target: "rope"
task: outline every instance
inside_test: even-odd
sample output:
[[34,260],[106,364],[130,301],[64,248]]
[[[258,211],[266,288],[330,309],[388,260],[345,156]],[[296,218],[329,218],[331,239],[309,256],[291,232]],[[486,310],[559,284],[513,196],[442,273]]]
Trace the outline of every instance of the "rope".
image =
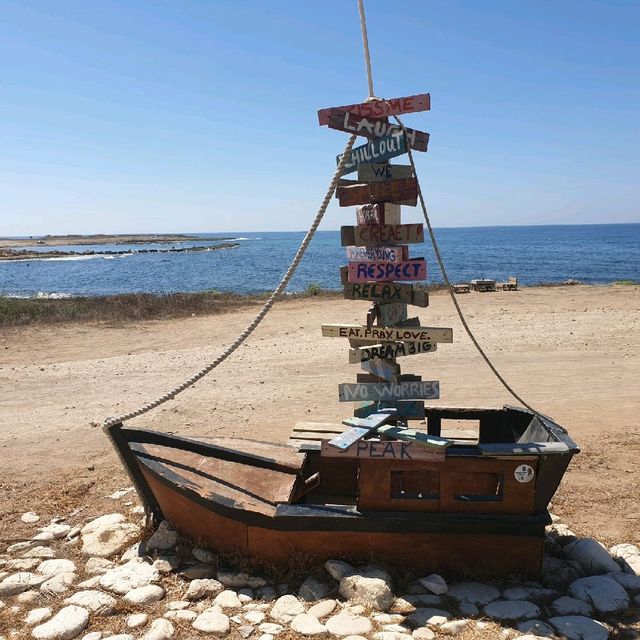
[[326,194],[312,224],[284,276],[263,307],[254,319],[225,351],[218,355],[216,359],[184,382],[170,391],[137,409],[123,415],[106,419],[103,427],[110,427],[146,413],[172,399],[204,377],[225,360],[242,344],[261,322],[290,281],[319,225],[324,215],[335,190],[343,168],[350,156],[353,145],[356,139],[355,134],[350,137],[333,176]]
[[368,39],[365,15],[364,10],[363,0],[358,0],[358,5],[364,52],[369,94],[369,99],[374,98],[374,92],[372,74]]
[[[474,335],[466,320],[456,297],[453,286],[450,281],[444,264],[430,219],[418,178],[415,164],[412,152],[408,143],[406,146],[409,159],[416,182],[417,186],[417,191],[424,217],[436,258],[446,286],[460,320],[466,332],[473,344],[488,366],[506,390],[520,403],[535,414],[540,416],[539,412],[521,398],[500,373],[485,352]],[[406,129],[400,118],[396,114],[394,117],[406,137]]]

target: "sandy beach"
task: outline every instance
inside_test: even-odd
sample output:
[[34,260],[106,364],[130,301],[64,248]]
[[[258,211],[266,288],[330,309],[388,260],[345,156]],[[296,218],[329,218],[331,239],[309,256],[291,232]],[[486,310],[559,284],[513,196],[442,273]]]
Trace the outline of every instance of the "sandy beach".
[[[91,323],[4,330],[0,337],[0,358],[2,477],[0,517],[49,504],[53,510],[62,490],[83,490],[79,497],[93,508],[109,489],[129,484],[105,436],[96,424],[108,416],[123,413],[167,391],[214,358],[254,317],[257,306],[220,315],[114,325]],[[640,474],[636,460],[640,444],[638,393],[640,386],[640,286],[530,287],[517,292],[475,293],[458,297],[472,327],[500,370],[529,403],[564,425],[583,450],[570,467],[552,508],[580,535],[592,535],[607,543],[640,543]],[[321,322],[362,323],[368,304],[329,298],[312,298],[279,303],[246,344],[208,377],[170,403],[130,423],[188,435],[244,435],[275,442],[285,442],[296,421],[338,421],[351,414],[351,406],[337,402],[337,383],[354,381],[358,366],[347,364],[347,341],[320,337]],[[436,353],[401,359],[402,371],[441,381],[441,405],[494,406],[513,402],[474,350],[458,321],[446,292],[436,292],[428,309],[415,309],[425,326],[454,327],[454,344],[441,345]]]

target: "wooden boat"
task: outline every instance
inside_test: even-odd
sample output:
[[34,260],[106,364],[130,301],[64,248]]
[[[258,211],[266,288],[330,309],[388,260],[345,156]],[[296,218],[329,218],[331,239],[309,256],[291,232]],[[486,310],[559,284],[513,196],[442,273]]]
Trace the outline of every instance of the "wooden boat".
[[349,361],[362,367],[355,383],[339,384],[339,401],[355,403],[354,415],[341,424],[309,423],[297,424],[287,445],[221,437],[192,439],[114,424],[106,428],[144,503],[157,520],[166,519],[183,535],[220,552],[237,553],[269,565],[334,558],[386,561],[431,571],[476,575],[537,574],[541,566],[545,526],[550,523],[547,507],[577,447],[564,429],[543,414],[508,406],[498,409],[443,408],[423,402],[439,399],[439,382],[401,373],[397,358],[434,352],[439,343],[453,342],[451,328],[422,327],[418,318],[408,318],[408,306],[427,308],[428,293],[408,282],[426,279],[426,260],[409,258],[409,245],[424,242],[423,225],[400,223],[400,204],[416,205],[418,186],[412,167],[389,164],[387,160],[411,149],[425,151],[429,134],[393,126],[380,117],[429,109],[429,94],[319,111],[319,121],[335,129],[358,133],[373,139],[339,162],[339,174],[358,170],[358,181],[341,181],[336,191],[341,206],[357,205],[356,226],[342,228],[341,236],[350,264],[341,270],[345,298],[371,301],[364,325],[323,324],[322,335],[349,339]]

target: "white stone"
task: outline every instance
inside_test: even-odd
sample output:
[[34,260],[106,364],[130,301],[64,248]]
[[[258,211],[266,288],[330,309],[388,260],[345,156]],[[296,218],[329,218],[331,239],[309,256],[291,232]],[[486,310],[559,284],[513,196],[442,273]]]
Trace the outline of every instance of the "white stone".
[[326,633],[327,629],[324,625],[320,623],[318,619],[314,616],[306,613],[295,615],[291,622],[291,629],[296,632],[306,636],[311,636]]
[[7,561],[5,567],[7,570],[7,572],[28,572],[33,570],[40,564],[41,560],[37,558],[20,558],[18,559],[11,559]]
[[305,612],[305,607],[294,595],[284,595],[277,599],[269,614],[272,619],[280,623],[288,623],[297,615]]
[[85,573],[89,575],[100,575],[104,573],[115,566],[114,563],[105,558],[91,557],[93,558],[89,558],[85,564]]
[[593,575],[619,571],[619,566],[606,549],[600,542],[590,538],[584,538],[567,545],[564,549],[566,556],[572,560],[576,561],[587,575]]
[[154,533],[147,542],[147,549],[152,550],[168,550],[175,546],[178,540],[178,533],[171,527],[167,521],[162,521]]
[[554,628],[569,640],[607,640],[609,633],[608,629],[601,623],[587,617],[581,616],[562,616],[549,618],[549,621]]
[[381,613],[377,613],[372,616],[372,621],[379,625],[393,625],[401,622],[404,620],[404,616],[397,614]]
[[236,592],[232,590],[224,590],[217,594],[214,599],[213,603],[219,606],[223,609],[236,609],[241,607],[242,603],[239,598]]
[[134,636],[130,634],[126,634],[122,633],[123,634],[117,634],[113,635],[105,636],[103,640],[134,640]]
[[325,624],[328,632],[333,635],[340,636],[362,635],[367,634],[371,631],[372,627],[371,621],[365,617],[355,615],[344,609],[338,614],[329,618]]
[[60,610],[55,616],[45,623],[33,628],[32,635],[38,640],[70,640],[78,636],[87,625],[89,618],[89,612],[85,609],[81,607],[70,605]]
[[160,617],[152,622],[148,631],[142,636],[142,640],[167,640],[173,636],[175,632],[173,624],[168,620]]
[[35,541],[23,541],[8,546],[6,549],[6,553],[12,553],[26,550],[39,544]]
[[36,546],[22,554],[22,558],[31,558],[50,559],[55,558],[55,552],[50,547],[40,546]]
[[432,630],[427,627],[419,627],[413,631],[412,636],[415,640],[432,640],[435,638],[435,634]]
[[163,617],[169,619],[175,619],[181,621],[192,622],[196,619],[198,614],[196,612],[189,610],[180,610],[176,611],[169,611],[165,613]]
[[555,634],[555,630],[546,623],[540,620],[533,619],[517,623],[517,630],[523,633],[536,634],[529,637],[535,638],[551,636]]
[[180,567],[182,562],[180,558],[171,554],[166,556],[159,557],[154,560],[153,565],[159,572],[165,574],[170,573]]
[[242,625],[237,627],[237,631],[240,636],[244,639],[249,638],[252,634],[254,632],[254,628],[252,626],[248,625]]
[[562,546],[566,545],[577,540],[576,534],[570,530],[568,526],[564,524],[559,523],[557,524],[552,524],[545,529],[547,533],[554,541]]
[[492,586],[478,582],[462,582],[449,587],[447,595],[460,602],[464,601],[469,602],[478,606],[482,606],[487,604],[494,600],[500,598],[500,594],[499,590]]
[[323,598],[331,591],[331,587],[313,576],[308,576],[301,585],[298,592],[298,597],[305,601],[317,601]]
[[521,600],[496,600],[486,605],[482,610],[488,617],[502,621],[513,621],[536,618],[541,614],[540,610],[537,605],[527,601]]
[[134,491],[134,487],[129,487],[123,489],[117,490],[112,494],[108,497],[111,499],[116,500],[121,498]]
[[127,562],[133,559],[144,559],[146,555],[146,547],[143,541],[138,541],[126,549],[122,554],[120,558],[120,562],[123,563]]
[[624,572],[636,575],[640,575],[640,556],[633,556],[624,560],[620,560],[620,562]]
[[141,531],[139,526],[128,522],[122,514],[116,513],[99,517],[86,524],[80,531],[82,543],[82,554],[102,558],[108,558],[123,551],[139,538]]
[[149,564],[140,559],[132,559],[125,564],[109,570],[103,575],[99,577],[99,584],[104,589],[118,594],[123,595],[134,589],[154,582],[159,579],[159,572]]
[[238,590],[238,597],[243,605],[253,601],[253,590],[247,587],[245,587]]
[[74,573],[76,569],[75,565],[72,561],[65,559],[48,559],[50,560],[45,560],[39,564],[36,570],[37,573],[51,577],[63,573]]
[[503,598],[507,600],[516,600],[539,599],[551,598],[557,595],[557,591],[553,589],[545,588],[541,586],[519,586],[506,589],[503,594]]
[[274,640],[274,635],[272,634],[264,633],[257,639],[260,640]]
[[183,578],[190,580],[207,579],[212,579],[215,577],[216,573],[212,565],[198,564],[187,567],[180,572],[180,574]]
[[210,551],[199,547],[192,548],[192,556],[202,563],[213,563],[216,559],[216,555]]
[[69,525],[57,523],[52,523],[40,529],[40,533],[33,537],[33,540],[56,540],[64,538],[68,534],[71,529]]
[[[547,635],[543,636],[531,634],[526,633],[528,634],[518,636],[513,639],[514,640],[547,640]],[[551,635],[556,632],[552,629],[551,628],[551,633],[548,635]]]
[[36,522],[40,520],[40,516],[39,516],[34,512],[27,512],[23,514],[22,513],[21,520],[22,522],[27,524],[31,524]]
[[325,569],[335,580],[340,581],[345,577],[353,574],[355,570],[353,566],[348,563],[338,560],[327,560],[324,564]]
[[18,603],[23,604],[30,604],[41,598],[43,596],[38,591],[32,590],[28,590],[17,595],[15,599]]
[[629,597],[625,589],[614,580],[605,576],[589,576],[575,581],[570,585],[569,590],[570,595],[574,597],[589,603],[599,612],[603,614],[609,614],[621,612],[628,608],[630,602]]
[[100,586],[99,584],[100,576],[98,575],[81,582],[76,585],[77,588],[82,589],[93,589]]
[[252,611],[248,611],[243,614],[245,620],[251,624],[256,625],[261,624],[264,620],[266,616],[265,612],[253,610]]
[[52,610],[48,607],[32,609],[24,618],[25,623],[30,626],[39,624],[52,616]]
[[448,590],[448,586],[446,582],[440,575],[436,574],[432,574],[428,576],[419,579],[420,584],[430,591],[432,593],[438,595],[445,594]]
[[36,576],[35,574],[28,572],[17,572],[19,573],[12,574],[5,578],[0,583],[0,596],[9,596],[18,594],[31,588],[39,585],[46,580],[46,576]]
[[129,628],[139,628],[143,626],[147,623],[149,615],[145,613],[130,614],[126,619],[126,626]]
[[148,605],[161,600],[165,593],[164,588],[158,585],[151,584],[133,589],[124,596],[124,600],[130,604],[141,605]]
[[192,601],[199,600],[206,597],[211,597],[223,590],[223,585],[217,580],[209,578],[202,579],[195,579],[191,581],[187,590],[183,597],[186,600]]
[[204,611],[194,620],[192,625],[194,629],[201,631],[205,633],[209,633],[220,636],[226,635],[229,632],[230,624],[228,616],[223,613],[222,612],[219,607],[210,607]]
[[96,632],[91,632],[83,636],[82,640],[101,640],[103,633],[98,631]]
[[349,603],[345,603],[347,610],[351,613],[355,615],[361,615],[366,612],[365,611],[365,607],[364,606],[359,604],[357,605],[353,605],[349,606]]
[[373,635],[373,640],[412,640],[412,635],[409,633],[404,633],[396,631],[381,631],[383,632],[378,632]]
[[76,580],[76,573],[64,572],[66,573],[59,573],[51,577],[40,585],[40,589],[43,594],[52,595],[60,595],[66,593],[72,586]]
[[348,636],[347,636],[342,640],[367,640],[364,636],[358,635],[352,635]]
[[615,545],[609,549],[611,556],[617,559],[627,560],[628,559],[636,556],[640,556],[640,549],[636,545],[625,543],[621,544]]
[[439,631],[444,634],[448,635],[455,636],[465,630],[469,623],[469,620],[453,620],[444,623],[440,626]]
[[88,590],[84,591],[80,591],[65,599],[65,604],[80,606],[89,610],[94,613],[105,615],[112,613],[117,603],[116,599],[109,595],[103,592],[95,590]]
[[423,627],[429,625],[439,625],[449,620],[451,616],[448,612],[441,609],[431,608],[418,608],[415,612],[408,616],[405,622],[412,627]]
[[340,582],[339,593],[345,598],[352,602],[373,608],[377,610],[385,611],[389,609],[393,603],[394,597],[389,585],[382,578],[368,577],[364,577],[360,575],[351,575],[343,578]]
[[551,604],[551,608],[560,616],[574,615],[591,616],[593,612],[590,604],[582,600],[566,596],[562,596],[556,600]]
[[263,623],[259,625],[259,629],[262,633],[269,634],[271,637],[280,633],[284,630],[284,626],[274,623]]

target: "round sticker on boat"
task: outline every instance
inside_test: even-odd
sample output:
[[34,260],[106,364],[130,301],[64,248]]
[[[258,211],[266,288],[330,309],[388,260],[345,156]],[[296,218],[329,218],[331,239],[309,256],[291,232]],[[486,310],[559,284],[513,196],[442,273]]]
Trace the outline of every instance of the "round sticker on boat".
[[535,474],[534,470],[530,465],[522,464],[516,468],[514,472],[514,476],[517,481],[521,483],[528,483],[533,479]]

